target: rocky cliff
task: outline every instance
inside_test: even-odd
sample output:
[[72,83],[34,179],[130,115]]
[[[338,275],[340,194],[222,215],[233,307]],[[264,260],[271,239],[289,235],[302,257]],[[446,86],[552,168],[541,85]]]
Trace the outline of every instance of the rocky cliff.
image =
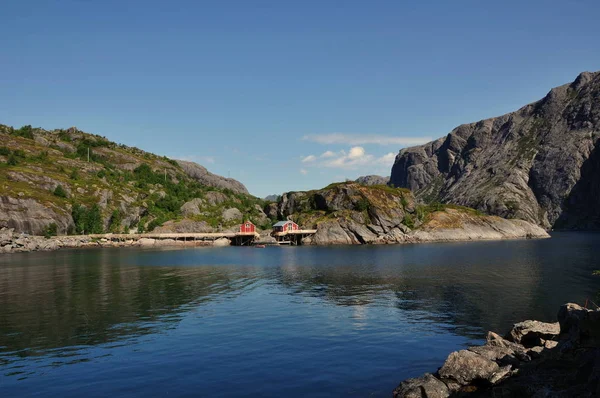
[[392,169],[390,185],[411,189],[421,201],[451,203],[471,207],[490,214],[526,220],[547,228],[572,228],[595,229],[600,227],[600,72],[583,72],[573,83],[554,88],[541,100],[506,115],[459,126],[445,137],[421,146],[403,149],[398,154]]
[[508,220],[497,217],[484,215],[472,209],[450,205],[419,205],[410,191],[381,185],[367,186],[354,182],[332,184],[324,189],[313,191],[284,193],[278,203],[271,209],[279,219],[291,219],[304,228],[317,230],[316,234],[303,243],[308,244],[374,244],[434,241],[472,240],[536,237],[548,237],[545,231],[537,226],[522,220]]
[[377,175],[368,175],[366,176],[362,176],[357,178],[355,181],[361,184],[366,185],[387,185],[390,179],[390,177],[385,177]]
[[246,187],[240,182],[231,178],[227,178],[211,173],[204,167],[196,163],[188,161],[177,160],[177,162],[187,175],[191,177],[203,185],[218,188],[231,190],[236,193],[248,194],[249,193]]
[[49,131],[28,126],[17,129],[0,124],[0,227],[13,228],[16,232],[40,235],[146,231],[159,227],[164,231],[201,232],[232,228],[246,216],[259,225],[266,225],[270,223],[263,211],[264,201],[249,195],[247,189],[238,181],[213,174],[203,167],[192,162],[176,161],[134,148],[114,143],[101,136],[86,133],[74,128]]

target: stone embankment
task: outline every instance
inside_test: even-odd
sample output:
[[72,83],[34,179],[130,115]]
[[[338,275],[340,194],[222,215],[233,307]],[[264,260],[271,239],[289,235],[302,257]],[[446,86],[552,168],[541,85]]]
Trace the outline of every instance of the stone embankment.
[[486,344],[451,353],[442,366],[436,372],[403,381],[393,392],[394,398],[489,397],[593,397],[600,396],[600,311],[587,309],[575,304],[565,304],[558,310],[558,323],[547,323],[529,320],[514,325],[510,332],[504,337],[492,332],[487,333]]
[[63,248],[82,248],[105,247],[168,247],[172,246],[177,247],[212,246],[228,246],[231,242],[226,238],[217,239],[214,241],[187,241],[172,239],[135,238],[123,240],[113,240],[105,238],[95,238],[88,236],[62,236],[46,238],[41,236],[35,236],[16,233],[11,229],[4,228],[0,230],[0,253],[13,253],[39,251],[51,251]]

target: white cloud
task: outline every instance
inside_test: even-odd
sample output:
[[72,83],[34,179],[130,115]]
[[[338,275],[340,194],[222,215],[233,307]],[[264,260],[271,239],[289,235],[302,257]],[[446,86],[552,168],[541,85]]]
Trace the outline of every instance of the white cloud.
[[349,152],[348,157],[350,159],[357,159],[361,158],[365,156],[365,152],[364,148],[363,148],[359,146],[356,147],[352,147]]
[[304,175],[308,174],[308,171],[305,169],[300,169],[300,173]]
[[406,137],[392,136],[373,134],[359,134],[337,133],[329,133],[325,134],[312,134],[304,135],[302,139],[308,141],[323,144],[368,145],[368,144],[385,145],[410,146],[423,144],[432,140],[431,137]]
[[302,163],[307,163],[312,162],[316,160],[316,156],[312,155],[310,155],[303,158],[301,159]]
[[351,148],[347,153],[343,150],[319,164],[324,167],[351,170],[360,168],[363,169],[371,167],[379,170],[384,167],[391,167],[395,158],[395,154],[391,152],[380,157],[375,156],[367,153],[363,147],[357,146]]
[[385,165],[391,165],[394,163],[396,156],[396,154],[391,152],[383,156],[379,158],[378,157],[378,162]]
[[332,151],[329,150],[320,155],[321,158],[327,158],[334,157],[337,155]]

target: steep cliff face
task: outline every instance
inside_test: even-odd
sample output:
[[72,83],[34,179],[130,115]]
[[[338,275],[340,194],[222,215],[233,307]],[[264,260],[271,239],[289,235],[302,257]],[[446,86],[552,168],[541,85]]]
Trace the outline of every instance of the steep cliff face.
[[406,189],[392,188],[382,185],[367,186],[353,182],[332,184],[318,191],[284,193],[277,205],[278,218],[291,219],[304,228],[317,230],[316,234],[304,243],[311,244],[374,244],[464,240],[497,239],[535,237],[548,237],[542,228],[521,220],[506,220],[498,217],[486,216],[474,210],[462,207],[449,205],[418,205],[411,192]]
[[428,202],[438,201],[472,207],[487,213],[510,218],[518,218],[536,223],[546,228],[556,227],[573,228],[600,228],[600,213],[598,209],[600,176],[599,142],[600,138],[600,72],[584,72],[572,83],[552,89],[545,98],[509,114],[457,127],[447,136],[421,146],[403,149],[398,154],[392,169],[390,185],[412,189],[418,199]]

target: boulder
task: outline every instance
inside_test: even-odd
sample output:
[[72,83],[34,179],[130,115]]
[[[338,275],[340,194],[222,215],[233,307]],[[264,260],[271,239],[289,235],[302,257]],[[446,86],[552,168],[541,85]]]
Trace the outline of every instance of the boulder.
[[213,243],[214,246],[220,247],[229,246],[231,243],[229,239],[225,238],[218,238],[220,239],[216,239]]
[[243,216],[243,215],[239,209],[235,208],[228,208],[223,211],[222,214],[223,219],[225,222],[236,221],[242,222]]
[[450,354],[439,371],[440,378],[445,379],[449,379],[455,381],[459,384],[465,386],[475,381],[484,380],[489,381],[492,377],[500,368],[497,363],[478,354],[467,350],[461,350]]
[[200,207],[204,204],[204,200],[203,200],[199,198],[195,198],[187,202],[183,205],[181,206],[180,210],[183,216],[186,217],[191,217],[197,215],[201,213]]
[[511,330],[507,335],[506,338],[510,341],[521,344],[527,348],[544,345],[545,340],[552,340],[558,338],[560,331],[560,326],[558,322],[554,323],[548,323],[531,320],[526,321],[515,324]]
[[12,243],[13,237],[13,229],[3,228],[1,229],[0,230],[0,246],[5,246],[11,243]]
[[421,377],[408,379],[404,381],[394,390],[393,394],[394,398],[444,398],[449,397],[450,393],[447,386],[445,384],[430,373],[427,373]]
[[214,206],[220,204],[228,200],[228,197],[224,194],[220,192],[216,191],[210,191],[205,194],[205,197],[206,201],[209,205]]
[[138,240],[138,244],[141,246],[151,246],[155,245],[156,240],[155,239],[147,238],[141,238]]
[[337,220],[329,220],[318,224],[316,234],[312,238],[313,244],[321,245],[338,244],[352,244],[353,240],[341,226]]
[[558,313],[558,317],[561,334],[573,342],[590,347],[600,348],[600,311],[587,309],[572,303],[562,305]]

